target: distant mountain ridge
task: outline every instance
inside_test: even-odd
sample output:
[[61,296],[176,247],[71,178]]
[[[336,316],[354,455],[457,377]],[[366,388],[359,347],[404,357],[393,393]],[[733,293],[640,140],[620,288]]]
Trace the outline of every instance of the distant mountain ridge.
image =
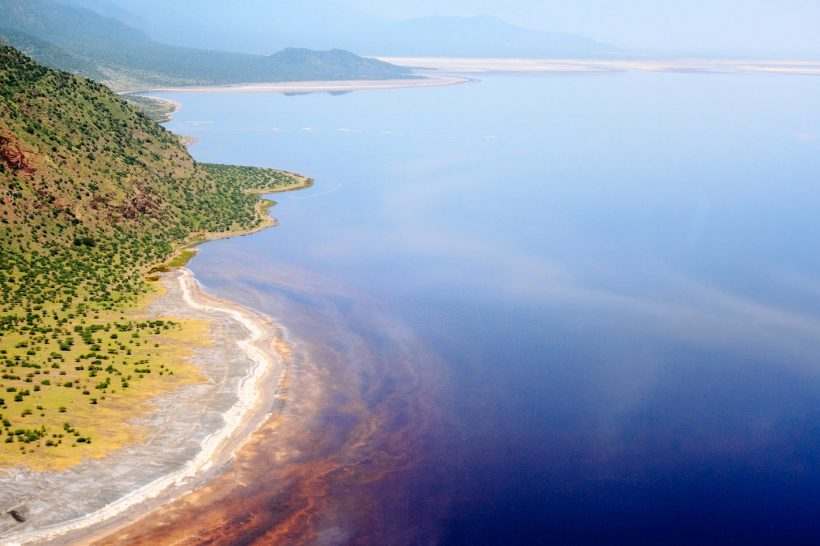
[[[604,57],[617,53],[615,47],[582,36],[573,34],[529,30],[509,23],[493,16],[483,15],[471,17],[456,17],[434,16],[412,19],[391,24],[379,38],[386,52],[393,55],[432,56],[504,57]],[[428,41],[413,38],[424,35],[436,37]]]
[[77,74],[83,75],[92,79],[101,80],[105,78],[104,74],[91,62],[75,56],[55,45],[24,32],[0,27],[0,44],[12,45],[27,55],[35,57],[43,64]]
[[447,17],[435,16],[404,20],[388,20],[365,13],[331,0],[301,0],[297,2],[279,2],[268,0],[243,0],[241,9],[236,9],[236,5],[218,0],[198,0],[196,12],[185,10],[180,4],[163,0],[62,0],[77,2],[107,2],[135,14],[145,22],[139,26],[155,38],[179,45],[268,54],[275,48],[294,46],[318,49],[343,48],[371,55],[392,56],[522,57],[534,58],[567,57],[586,58],[619,56],[618,48],[580,35],[530,30],[487,15],[471,17]]
[[142,28],[146,25],[147,21],[131,12],[116,5],[106,0],[54,0],[58,3],[74,7],[87,9],[109,18],[115,19],[129,26],[136,28]]
[[[50,0],[0,0],[0,37],[44,64],[103,81],[117,89],[132,89],[171,85],[205,85],[255,82],[354,79],[376,80],[409,77],[411,71],[374,59],[368,59],[338,50],[323,52],[291,49],[269,56],[245,54],[167,45],[153,40],[148,34],[121,21],[82,7],[70,6]],[[72,0],[90,6],[107,6],[102,0]],[[112,6],[110,14],[129,14]]]

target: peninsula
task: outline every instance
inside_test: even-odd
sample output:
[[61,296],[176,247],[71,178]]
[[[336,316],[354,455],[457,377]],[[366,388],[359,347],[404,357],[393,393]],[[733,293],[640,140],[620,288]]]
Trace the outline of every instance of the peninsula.
[[[269,169],[195,163],[179,139],[99,83],[39,65],[8,45],[0,48],[0,343],[0,512],[11,515],[0,521],[0,536],[13,541],[34,540],[106,518],[131,503],[157,497],[204,471],[218,468],[272,405],[260,403],[260,388],[279,385],[285,378],[284,335],[268,318],[203,294],[189,272],[175,271],[192,256],[194,246],[209,239],[241,235],[273,224],[266,211],[274,203],[258,196],[310,186],[309,178]],[[72,507],[56,499],[78,497]]]

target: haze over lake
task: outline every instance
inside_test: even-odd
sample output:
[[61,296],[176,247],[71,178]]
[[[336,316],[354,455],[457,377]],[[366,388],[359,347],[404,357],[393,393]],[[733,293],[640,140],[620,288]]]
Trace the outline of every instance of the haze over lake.
[[[480,82],[452,87],[364,92],[343,95],[173,94],[183,105],[168,129],[200,139],[191,151],[196,160],[277,167],[303,173],[317,180],[312,190],[276,196],[279,227],[252,236],[206,244],[190,265],[207,290],[269,313],[316,355],[337,354],[332,365],[318,357],[316,365],[357,393],[377,383],[391,396],[371,392],[364,400],[379,426],[401,432],[406,459],[374,484],[328,488],[336,516],[328,528],[329,544],[373,528],[400,543],[503,544],[543,542],[712,543],[728,540],[798,542],[818,533],[815,502],[820,492],[820,240],[817,211],[820,200],[820,80],[812,76],[630,73],[545,77],[483,77]],[[360,417],[325,416],[326,434],[342,443]],[[351,507],[364,490],[372,506]],[[393,366],[400,359],[414,362],[410,371]],[[389,470],[390,460],[370,462]]]

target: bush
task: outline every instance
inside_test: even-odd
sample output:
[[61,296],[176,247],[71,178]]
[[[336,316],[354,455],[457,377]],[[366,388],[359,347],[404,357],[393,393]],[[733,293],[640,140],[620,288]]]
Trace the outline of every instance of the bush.
[[96,247],[96,242],[93,238],[89,237],[81,237],[73,239],[73,245],[78,247],[83,246],[90,248]]

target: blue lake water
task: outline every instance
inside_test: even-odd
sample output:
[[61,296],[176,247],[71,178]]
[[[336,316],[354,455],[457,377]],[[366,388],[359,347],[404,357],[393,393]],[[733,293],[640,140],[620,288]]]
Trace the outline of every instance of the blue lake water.
[[[188,94],[173,96],[185,105],[168,128],[200,139],[191,151],[197,160],[277,167],[310,175],[317,182],[310,190],[276,196],[280,227],[248,237],[208,244],[190,266],[208,289],[270,313],[315,350],[316,365],[360,395],[382,428],[396,433],[370,442],[400,442],[404,463],[372,484],[329,488],[337,514],[326,543],[393,537],[395,544],[646,543],[812,542],[820,537],[820,105],[820,78],[772,75],[618,73],[603,75],[540,77],[489,76],[476,83],[445,88],[360,92],[346,95]],[[352,421],[326,415],[325,426],[343,442]],[[343,517],[346,508],[366,498],[373,503],[368,516]],[[338,355],[332,364],[320,355]]]

